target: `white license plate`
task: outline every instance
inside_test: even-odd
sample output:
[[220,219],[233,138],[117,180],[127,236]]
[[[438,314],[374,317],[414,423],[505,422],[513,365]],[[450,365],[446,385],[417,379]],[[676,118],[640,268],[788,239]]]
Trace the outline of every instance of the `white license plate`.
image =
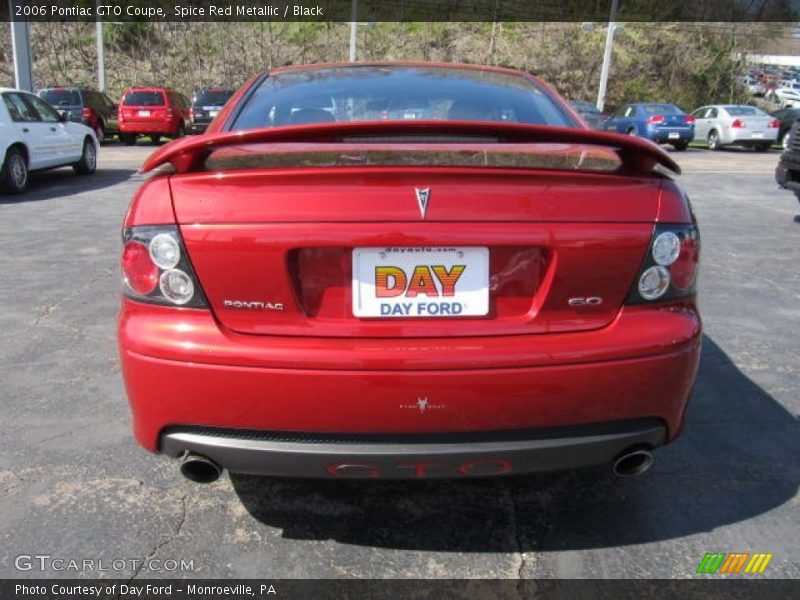
[[676,139],[680,138],[680,133],[678,132],[669,132],[668,137],[670,139]]
[[216,117],[219,113],[221,111],[217,110],[213,110],[209,111],[209,116],[212,118]]
[[752,135],[753,138],[762,138],[764,137],[764,133],[762,132],[753,132]]
[[352,262],[353,270],[352,285],[353,315],[360,318],[436,318],[486,316],[489,310],[489,249],[484,247],[412,247],[392,248],[354,248]]
[[138,115],[143,117],[147,117],[151,116],[151,111],[147,110],[139,110],[138,113]]

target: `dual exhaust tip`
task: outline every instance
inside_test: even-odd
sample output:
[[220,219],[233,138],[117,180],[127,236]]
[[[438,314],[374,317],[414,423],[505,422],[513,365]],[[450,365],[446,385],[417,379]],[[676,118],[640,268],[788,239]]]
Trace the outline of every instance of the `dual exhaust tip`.
[[[196,483],[212,483],[218,480],[222,473],[222,469],[216,462],[205,456],[191,452],[187,452],[180,465],[180,471],[183,476]],[[623,451],[613,462],[613,471],[616,476],[625,478],[638,476],[644,474],[652,465],[654,460],[652,452],[647,448],[638,447]]]
[[614,461],[612,466],[614,474],[619,477],[625,478],[638,476],[643,474],[652,466],[654,459],[652,452],[648,448],[638,447],[623,451]]
[[181,474],[186,478],[197,483],[212,483],[219,479],[223,470],[217,463],[205,456],[191,452],[187,452],[182,461],[180,467]]

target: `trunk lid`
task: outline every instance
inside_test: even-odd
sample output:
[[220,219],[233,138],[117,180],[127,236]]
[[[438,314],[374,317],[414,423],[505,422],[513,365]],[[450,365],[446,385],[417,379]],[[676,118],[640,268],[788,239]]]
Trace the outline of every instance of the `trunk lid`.
[[769,128],[770,124],[775,118],[771,116],[743,116],[733,117],[733,121],[737,120],[743,123],[745,129],[752,132],[765,132]]
[[[170,181],[176,215],[187,250],[216,318],[232,332],[261,335],[376,337],[423,337],[501,335],[580,331],[604,327],[614,319],[633,281],[649,243],[658,207],[660,178],[596,172],[452,166],[371,166],[236,169],[172,175]],[[466,266],[484,271],[488,307],[479,316],[368,318],[354,316],[354,255],[367,247],[387,253],[421,252],[425,263],[427,249],[486,250],[487,264]],[[427,204],[423,212],[418,190],[428,190]],[[439,284],[437,297],[425,297],[439,303],[444,290]],[[577,305],[575,299],[600,299]],[[252,159],[252,147],[242,152]],[[576,154],[587,150],[571,147]]]

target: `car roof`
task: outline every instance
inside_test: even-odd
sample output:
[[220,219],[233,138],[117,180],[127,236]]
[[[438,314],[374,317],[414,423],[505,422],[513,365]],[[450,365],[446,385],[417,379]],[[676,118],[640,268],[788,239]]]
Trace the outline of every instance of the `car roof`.
[[94,89],[85,86],[67,85],[53,85],[51,86],[47,86],[43,87],[38,91],[47,90],[59,89],[68,90],[92,90]]
[[267,74],[294,71],[340,68],[369,67],[380,67],[411,68],[416,67],[450,69],[460,69],[487,72],[503,73],[519,77],[531,76],[531,74],[521,70],[503,67],[461,63],[436,62],[428,61],[367,61],[365,62],[336,62],[299,65],[289,65],[275,68],[263,72]]

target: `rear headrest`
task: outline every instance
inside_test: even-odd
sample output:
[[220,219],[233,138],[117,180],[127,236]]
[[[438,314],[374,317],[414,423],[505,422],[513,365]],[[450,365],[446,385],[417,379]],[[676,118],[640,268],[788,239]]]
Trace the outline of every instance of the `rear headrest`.
[[306,109],[300,109],[290,115],[290,124],[295,124],[299,125],[303,124],[326,123],[331,123],[335,122],[334,116],[325,110],[316,108],[310,108]]

